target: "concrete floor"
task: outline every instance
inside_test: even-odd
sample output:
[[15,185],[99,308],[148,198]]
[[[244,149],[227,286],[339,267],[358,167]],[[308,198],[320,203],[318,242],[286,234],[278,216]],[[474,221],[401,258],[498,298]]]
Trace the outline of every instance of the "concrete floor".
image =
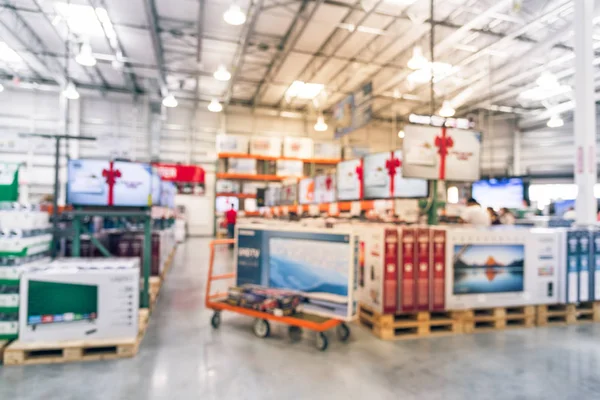
[[[353,338],[347,345],[331,339],[329,351],[321,353],[314,349],[312,339],[290,346],[283,328],[276,329],[272,338],[260,340],[251,333],[251,319],[225,314],[220,331],[213,330],[209,322],[212,313],[204,309],[203,302],[207,268],[208,239],[192,239],[178,249],[174,267],[163,289],[139,354],[136,358],[103,362],[17,367],[0,367],[0,399],[15,400],[35,399],[86,400],[156,400],[321,399],[413,400],[496,399],[566,399],[589,400],[600,399],[600,324],[564,327],[527,329],[396,342],[380,341],[358,326],[353,326]],[[216,257],[222,265],[228,264],[228,252],[223,249]]]

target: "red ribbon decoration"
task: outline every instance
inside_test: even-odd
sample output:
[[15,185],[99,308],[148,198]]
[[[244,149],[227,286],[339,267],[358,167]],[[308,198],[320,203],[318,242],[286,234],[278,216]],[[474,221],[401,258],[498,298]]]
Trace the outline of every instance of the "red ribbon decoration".
[[325,184],[327,191],[329,191],[331,190],[333,181],[330,175],[327,175],[325,182]]
[[121,178],[121,174],[120,170],[114,168],[114,162],[110,160],[109,165],[109,170],[105,169],[102,171],[102,175],[105,179],[105,181],[108,185],[108,206],[113,206],[114,200],[114,186],[116,182],[117,178]]
[[453,147],[454,143],[452,138],[446,136],[447,128],[443,125],[441,136],[436,136],[434,143],[435,146],[438,147],[438,153],[440,157],[439,179],[444,180],[445,176],[446,169],[445,167],[446,157],[448,153],[448,149]]
[[359,199],[362,199],[363,197],[363,172],[362,159],[360,162],[360,165],[356,167],[355,171],[357,175],[359,182]]
[[399,159],[394,156],[394,152],[392,150],[391,154],[391,158],[386,161],[386,165],[385,166],[388,171],[388,174],[390,178],[390,197],[394,197],[394,178],[396,174],[396,169],[400,167],[402,163]]

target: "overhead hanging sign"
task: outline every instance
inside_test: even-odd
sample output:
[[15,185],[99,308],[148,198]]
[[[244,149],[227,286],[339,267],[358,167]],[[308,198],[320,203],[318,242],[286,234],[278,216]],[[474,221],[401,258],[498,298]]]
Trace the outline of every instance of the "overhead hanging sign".
[[404,156],[403,169],[403,176],[408,177],[460,181],[477,181],[480,177],[480,158],[481,136],[478,132],[441,127],[433,127],[413,125],[405,126],[405,136],[403,142],[403,152]]
[[340,138],[365,125],[372,119],[372,81],[361,87],[359,90],[349,95],[345,98],[333,108],[333,116],[336,124],[335,133],[335,138]]
[[204,183],[205,177],[205,171],[201,167],[193,165],[165,164],[167,163],[157,163],[153,164],[157,169],[158,173],[163,181],[177,182]]

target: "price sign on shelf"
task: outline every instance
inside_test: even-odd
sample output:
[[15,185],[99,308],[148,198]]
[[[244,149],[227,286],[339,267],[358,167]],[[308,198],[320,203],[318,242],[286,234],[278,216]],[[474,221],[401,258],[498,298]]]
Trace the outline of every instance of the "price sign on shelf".
[[283,206],[282,209],[282,213],[285,215],[289,214],[289,210],[288,206]]
[[313,216],[317,216],[320,215],[319,206],[315,204],[310,204],[309,207],[308,212],[309,210],[309,215]]
[[297,213],[298,215],[302,215],[303,211],[303,207],[302,205],[298,205],[297,208]]

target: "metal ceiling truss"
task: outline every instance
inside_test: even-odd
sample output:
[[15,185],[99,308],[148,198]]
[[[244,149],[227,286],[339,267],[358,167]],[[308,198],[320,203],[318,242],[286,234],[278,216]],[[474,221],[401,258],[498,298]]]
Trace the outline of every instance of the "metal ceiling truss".
[[[105,29],[104,25],[97,14],[96,15],[99,23],[102,28],[106,42],[113,51],[116,58],[119,53],[123,58],[124,60],[127,59],[127,54],[118,35],[115,30],[115,43],[111,42]],[[127,68],[127,64],[123,61],[124,65],[122,73],[124,80],[131,89],[134,94],[138,94],[141,93],[141,89],[139,88],[135,74]],[[107,6],[105,0],[88,0],[89,3],[94,9],[99,7],[104,9],[109,17],[112,22],[112,20],[110,11]]]
[[[43,42],[27,23],[12,6],[12,1],[6,0],[3,3],[7,12],[3,13],[0,22],[0,34],[6,41],[9,37],[23,49],[38,51],[47,52],[48,50]],[[41,55],[27,55],[23,54],[23,58],[27,65],[38,78],[49,76],[62,86],[66,84],[65,72],[64,68],[59,61],[54,58]],[[19,52],[18,47],[15,51]]]
[[155,0],[144,0],[144,7],[151,37],[154,54],[154,56],[158,70],[159,81],[161,96],[167,96],[168,92],[165,69],[164,53],[159,32],[158,17]]
[[275,79],[292,50],[295,46],[319,8],[323,0],[318,0],[314,3],[312,8],[308,10],[308,0],[303,0],[302,4],[296,15],[292,21],[285,35],[281,40],[274,56],[263,79],[256,89],[252,99],[252,103],[255,107],[260,102],[266,91],[271,81]]
[[227,90],[224,101],[225,105],[229,104],[231,100],[236,82],[239,76],[239,72],[244,62],[244,58],[248,48],[249,40],[253,32],[263,5],[263,0],[254,0],[248,14],[247,20],[242,33],[242,39],[234,57],[232,75]]

